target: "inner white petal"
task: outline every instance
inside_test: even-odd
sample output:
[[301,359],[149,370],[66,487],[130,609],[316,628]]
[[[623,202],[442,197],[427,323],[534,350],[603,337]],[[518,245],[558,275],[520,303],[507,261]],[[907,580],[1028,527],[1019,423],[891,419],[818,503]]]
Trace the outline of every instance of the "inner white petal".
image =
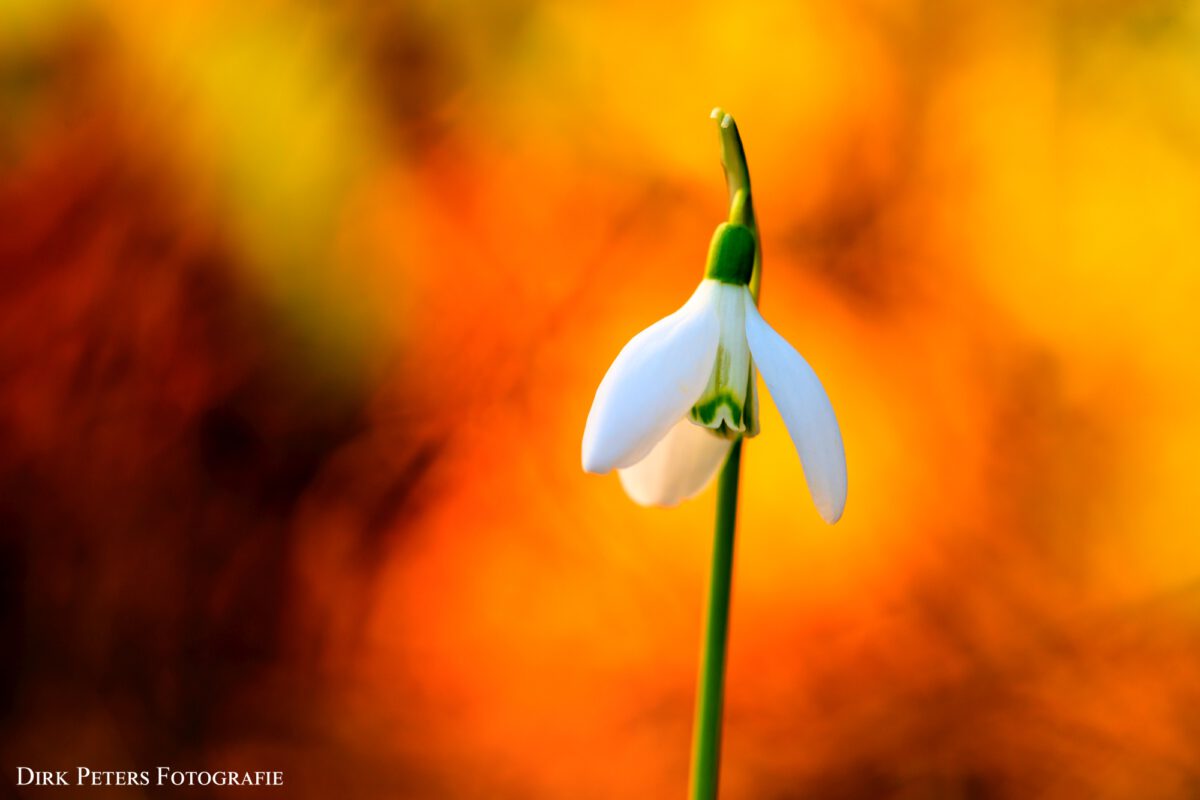
[[716,473],[728,452],[732,442],[719,437],[709,430],[698,426],[682,418],[645,458],[630,467],[619,470],[620,480],[628,495],[638,504],[648,506],[671,506],[689,498],[703,490]]
[[749,382],[751,359],[745,331],[744,287],[718,282],[714,291],[714,300],[720,328],[716,357],[708,382],[703,392],[692,408],[689,417],[697,424],[715,431],[728,438],[733,438],[747,430],[747,396],[750,390]]

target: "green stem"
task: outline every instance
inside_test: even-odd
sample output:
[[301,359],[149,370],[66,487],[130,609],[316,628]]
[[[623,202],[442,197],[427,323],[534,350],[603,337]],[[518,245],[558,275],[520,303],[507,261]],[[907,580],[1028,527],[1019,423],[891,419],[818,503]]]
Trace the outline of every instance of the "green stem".
[[690,800],[716,800],[718,793],[724,689],[732,574],[742,440],[738,439],[732,446],[719,478],[714,544],[703,649],[699,681],[692,755]]
[[[702,656],[698,687],[691,767],[690,800],[716,800],[718,795],[727,644],[741,455],[743,439],[739,438],[732,446],[719,476],[713,552]],[[714,108],[710,117],[717,122],[721,148],[721,157],[730,198],[729,222],[749,227],[755,241],[752,275],[749,286],[757,303],[761,282],[761,247],[753,208],[748,167],[738,128],[732,117],[719,108]],[[756,380],[751,369],[750,381]]]
[[757,245],[750,287],[752,293],[757,300],[761,280],[761,241],[757,227],[751,192],[749,171],[744,148],[737,125],[732,116],[719,107],[712,109],[710,117],[717,122],[721,153],[721,160],[725,175],[730,201],[729,221],[740,223],[751,229]]

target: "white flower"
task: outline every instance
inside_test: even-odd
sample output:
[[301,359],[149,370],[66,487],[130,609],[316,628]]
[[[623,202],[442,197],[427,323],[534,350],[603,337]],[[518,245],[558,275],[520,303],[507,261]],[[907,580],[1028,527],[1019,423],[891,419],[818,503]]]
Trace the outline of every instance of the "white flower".
[[749,227],[725,222],[715,232],[705,279],[682,308],[636,335],[619,353],[599,386],[586,423],[582,447],[583,470],[601,474],[617,468],[622,485],[633,500],[641,505],[673,505],[700,492],[716,473],[735,439],[758,433],[758,403],[753,370],[760,370],[798,453],[813,501],[824,520],[831,524],[839,520],[845,505],[847,485],[844,451],[838,424],[828,397],[811,367],[761,316],[748,286],[756,242]]

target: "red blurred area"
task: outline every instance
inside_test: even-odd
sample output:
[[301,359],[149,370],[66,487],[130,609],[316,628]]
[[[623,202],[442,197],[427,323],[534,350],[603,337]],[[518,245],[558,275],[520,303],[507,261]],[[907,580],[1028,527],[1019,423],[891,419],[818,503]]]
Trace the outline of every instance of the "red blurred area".
[[[1188,798],[1200,791],[1200,550],[1192,474],[1200,431],[1194,362],[1200,99],[1194,46],[1200,15],[1186,3],[819,3],[680,9],[539,3],[182,4],[153,10],[120,2],[13,2],[0,15],[0,740],[6,782],[20,765],[43,769],[283,769],[284,797],[595,798],[683,795],[712,511],[711,492],[672,511],[635,508],[615,481],[579,471],[579,438],[595,386],[624,341],[689,296],[725,199],[708,109],[718,103],[736,113],[747,147],[765,248],[764,313],[823,376],[845,433],[852,488],[845,520],[828,529],[809,506],[796,456],[769,401],[761,435],[746,447],[730,658],[724,796],[730,798]],[[111,797],[268,795],[271,791],[150,789],[105,789]],[[18,797],[81,795],[20,788]]]

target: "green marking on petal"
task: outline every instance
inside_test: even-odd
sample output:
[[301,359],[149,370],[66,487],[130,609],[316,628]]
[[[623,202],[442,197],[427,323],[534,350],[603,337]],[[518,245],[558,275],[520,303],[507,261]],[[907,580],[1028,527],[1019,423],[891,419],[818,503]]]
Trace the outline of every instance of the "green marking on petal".
[[737,403],[736,398],[727,395],[710,399],[693,407],[689,415],[692,421],[706,428],[717,437],[733,440],[744,433],[744,426],[742,422],[742,409]]
[[744,412],[744,421],[745,436],[750,437],[758,436],[760,429],[758,399],[758,394],[756,384],[756,371],[752,363],[748,371],[748,384],[745,397]]
[[720,326],[720,338],[711,374],[705,388],[690,410],[688,419],[723,438],[734,439],[748,431],[757,432],[756,420],[751,420],[751,415],[757,416],[757,412],[748,405],[748,400],[753,404],[755,397],[751,380],[751,358],[745,335],[745,302],[746,290],[743,285],[735,285],[719,282],[714,294]]

